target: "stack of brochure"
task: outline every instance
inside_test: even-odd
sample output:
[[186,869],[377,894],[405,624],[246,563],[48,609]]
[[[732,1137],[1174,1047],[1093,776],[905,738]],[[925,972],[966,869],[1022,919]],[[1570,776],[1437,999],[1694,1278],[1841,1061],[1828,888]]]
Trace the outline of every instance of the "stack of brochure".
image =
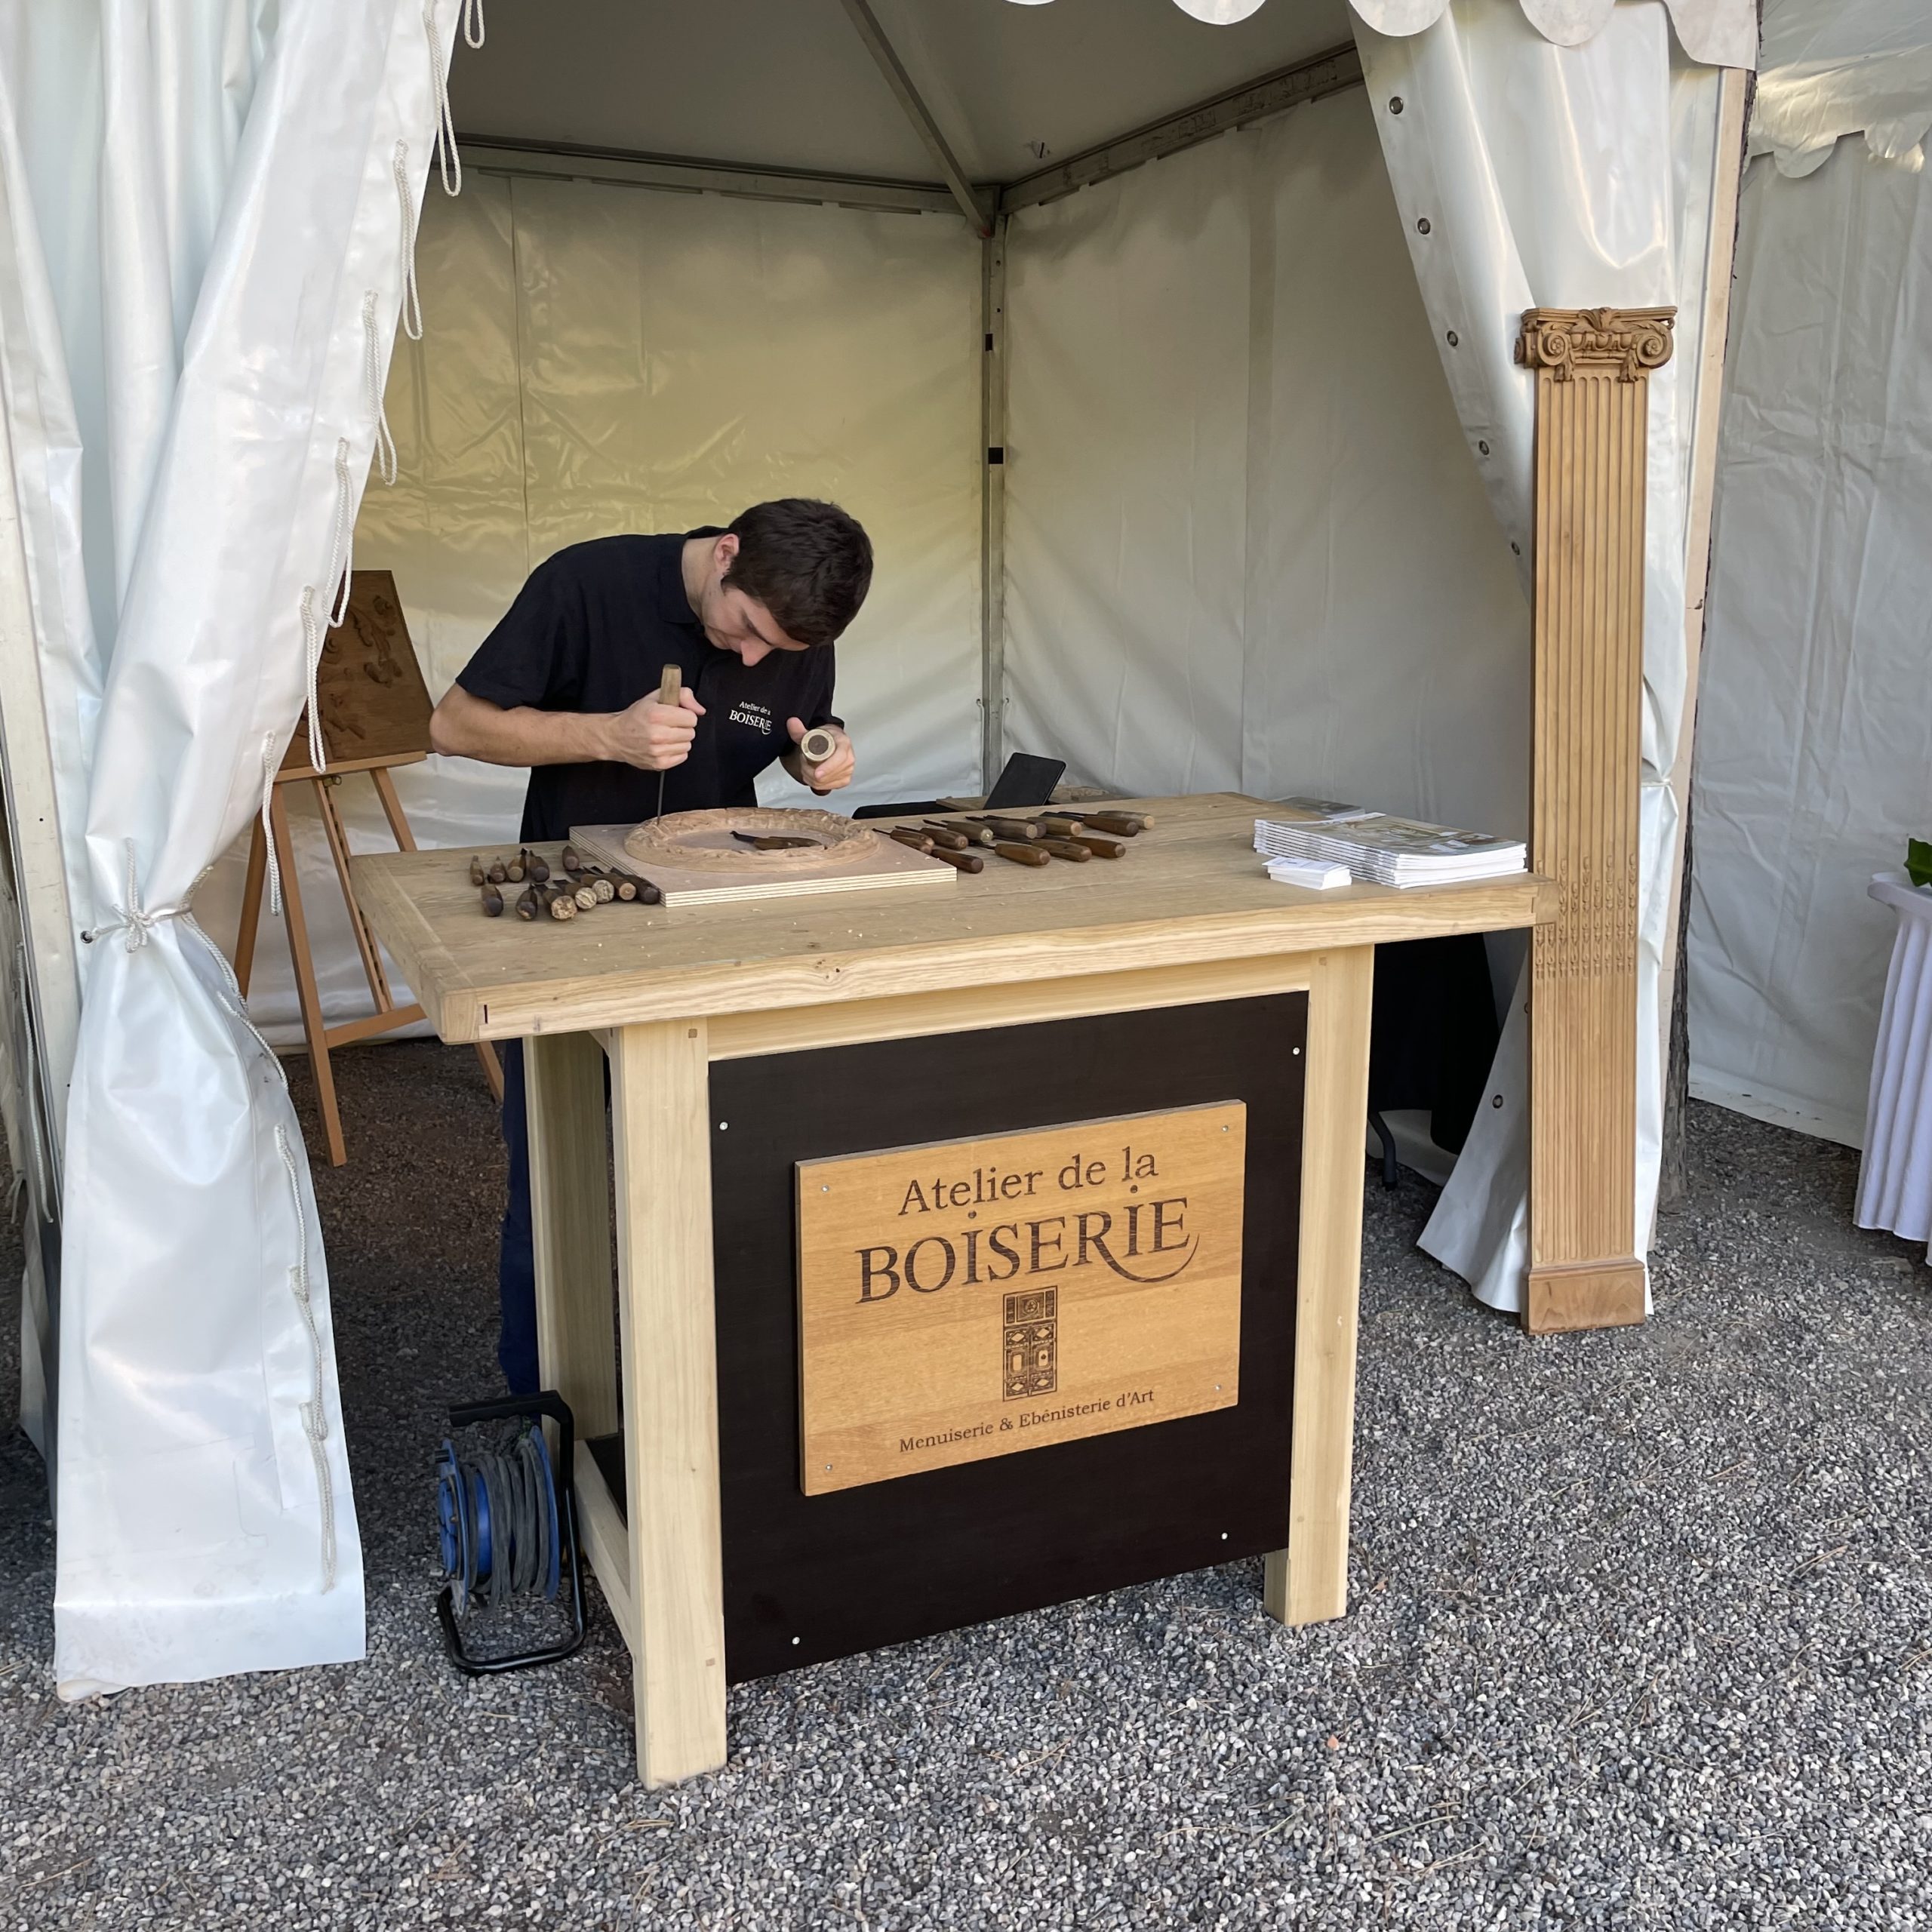
[[1527,867],[1524,841],[1392,817],[1333,801],[1294,797],[1281,801],[1284,817],[1256,820],[1254,848],[1269,861],[1313,862],[1345,867],[1355,878],[1400,888],[1458,882],[1521,873]]

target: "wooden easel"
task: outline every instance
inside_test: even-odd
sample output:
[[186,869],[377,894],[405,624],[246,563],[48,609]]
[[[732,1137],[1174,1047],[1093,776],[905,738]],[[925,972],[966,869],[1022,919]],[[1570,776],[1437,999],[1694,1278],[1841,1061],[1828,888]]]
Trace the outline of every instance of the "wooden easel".
[[[389,571],[355,571],[344,623],[329,632],[318,672],[317,691],[328,769],[318,771],[310,761],[307,712],[299,720],[270,789],[269,815],[304,1030],[331,1164],[342,1166],[347,1157],[329,1056],[332,1050],[407,1026],[425,1017],[420,1004],[395,1004],[378,946],[351,881],[349,841],[334,793],[348,774],[368,774],[399,851],[417,849],[391,774],[396,767],[421,761],[428,755],[430,704]],[[312,786],[375,1008],[372,1014],[331,1026],[325,1023],[286,802],[288,786],[306,783]],[[252,971],[267,863],[267,841],[259,817],[253,828],[234,961],[236,979],[245,998]],[[495,1097],[502,1098],[502,1070],[488,1043],[478,1043],[478,1054]]]

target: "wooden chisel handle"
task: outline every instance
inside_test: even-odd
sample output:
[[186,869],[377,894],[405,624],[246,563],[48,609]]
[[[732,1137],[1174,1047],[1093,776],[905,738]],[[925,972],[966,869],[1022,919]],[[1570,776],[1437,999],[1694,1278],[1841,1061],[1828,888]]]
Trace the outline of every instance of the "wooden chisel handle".
[[1038,839],[1041,835],[1037,828],[1028,822],[994,817],[981,821],[998,838],[1022,842],[1029,842]]
[[964,851],[977,841],[964,832],[943,826],[928,822],[919,829],[937,846],[955,851]]
[[995,842],[995,836],[989,827],[970,821],[952,821],[940,828],[955,832],[971,843],[989,846]]
[[1094,856],[1104,859],[1116,860],[1122,857],[1124,845],[1112,841],[1081,834],[1072,835],[1071,842],[1084,847]]
[[976,874],[983,872],[984,860],[977,853],[935,846],[930,854],[953,866],[962,872]]
[[1094,856],[1084,844],[1068,840],[1048,838],[1040,841],[1041,848],[1055,857],[1065,861],[1085,863]]
[[1090,829],[1121,837],[1134,837],[1143,830],[1152,829],[1152,820],[1137,815],[1110,813],[1083,813],[1083,823]]
[[888,835],[893,840],[923,854],[931,854],[934,850],[934,842],[929,836],[915,828],[900,827],[894,829]]
[[680,665],[670,663],[663,666],[657,700],[660,705],[675,707],[680,703],[681,688],[681,672]]
[[1014,863],[1037,867],[1047,866],[1051,863],[1050,854],[1037,844],[1017,843],[1002,840],[996,841],[992,848],[998,856]]

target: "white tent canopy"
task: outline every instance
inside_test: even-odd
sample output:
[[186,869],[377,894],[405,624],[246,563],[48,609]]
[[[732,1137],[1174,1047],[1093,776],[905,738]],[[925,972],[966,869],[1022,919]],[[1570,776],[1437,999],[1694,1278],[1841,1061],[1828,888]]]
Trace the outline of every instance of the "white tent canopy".
[[[58,1673],[64,1691],[356,1654],[361,1581],[312,1207],[287,1097],[185,906],[226,936],[214,862],[248,826],[346,557],[390,567],[438,690],[537,561],[580,535],[692,524],[788,489],[838,496],[874,529],[880,587],[841,656],[841,691],[876,796],[961,784],[1015,738],[1126,789],[1317,789],[1509,831],[1524,828],[1528,616],[1521,595],[1531,386],[1507,358],[1524,306],[1675,303],[1680,349],[1653,391],[1644,758],[1648,1091],[1685,681],[1687,512],[1711,363],[1701,343],[1725,94],[1712,62],[1749,59],[1749,0],[1469,0],[1417,5],[1098,0],[876,0],[875,18],[953,158],[949,183],[835,0],[679,0],[493,9],[490,44],[457,65],[454,115],[481,137],[460,202],[432,196],[417,251],[428,327],[386,383],[404,480],[361,503],[457,4],[298,5],[176,0],[153,40],[115,5],[57,44],[29,32],[17,0],[0,13],[0,180],[11,213],[1,344],[18,540],[0,571],[33,614],[32,705],[2,691],[16,878],[38,826],[73,910],[23,895],[44,1017],[86,955],[65,1153],[68,1239],[60,1306]],[[1465,1158],[1434,1244],[1504,1303],[1520,1275],[1521,1082],[1503,1066],[1491,1140]],[[432,761],[408,801],[426,837],[467,844],[509,829],[515,780]],[[42,1017],[42,1081],[58,1094],[66,1068]],[[75,184],[98,189],[99,223],[65,221]],[[38,745],[41,818],[20,808]],[[47,98],[95,103],[55,125]]]

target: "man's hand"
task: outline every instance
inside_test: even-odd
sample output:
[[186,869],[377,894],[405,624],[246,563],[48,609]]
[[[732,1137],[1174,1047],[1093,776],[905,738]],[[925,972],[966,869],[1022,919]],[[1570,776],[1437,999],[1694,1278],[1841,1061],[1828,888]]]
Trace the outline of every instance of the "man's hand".
[[653,695],[618,713],[547,712],[529,706],[502,708],[453,684],[437,706],[429,722],[432,746],[438,754],[467,757],[497,764],[524,768],[605,761],[623,762],[647,771],[665,771],[689,758],[697,718],[705,711],[688,688],[677,706],[660,706]]
[[786,719],[786,728],[792,741],[792,749],[781,758],[786,769],[797,782],[808,786],[818,795],[823,796],[851,784],[855,768],[855,755],[851,740],[841,728],[829,723],[825,728],[835,739],[835,747],[831,756],[815,766],[804,763],[798,748],[808,730],[801,719],[795,716]]
[[685,687],[676,706],[663,706],[653,696],[641,699],[623,712],[608,715],[605,719],[603,758],[648,771],[665,771],[685,762],[690,755],[697,718],[705,713],[690,688]]

